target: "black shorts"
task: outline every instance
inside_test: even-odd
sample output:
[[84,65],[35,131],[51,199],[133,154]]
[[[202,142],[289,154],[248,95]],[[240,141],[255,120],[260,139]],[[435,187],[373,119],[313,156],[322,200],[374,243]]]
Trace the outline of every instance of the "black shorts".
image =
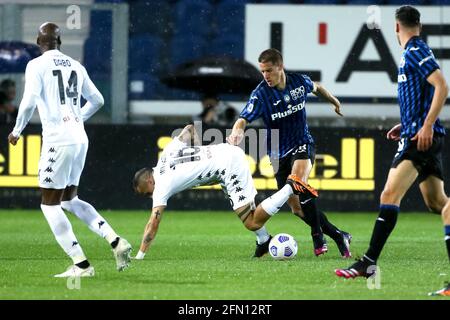
[[400,141],[398,150],[393,160],[391,168],[395,168],[404,160],[411,160],[418,172],[418,182],[420,183],[425,180],[428,176],[432,175],[437,177],[443,181],[443,172],[442,157],[441,153],[443,148],[444,140],[443,136],[434,134],[432,145],[427,151],[422,152],[417,150],[417,141],[412,141],[408,138],[404,138]]
[[[293,164],[295,160],[304,159],[302,160],[310,159],[312,164],[314,164],[315,156],[315,148],[314,144],[304,144],[295,148],[287,155],[279,159],[278,171],[274,174],[277,182],[278,189],[281,189],[286,183],[287,178],[290,173],[291,175]],[[273,159],[272,164],[273,166]]]

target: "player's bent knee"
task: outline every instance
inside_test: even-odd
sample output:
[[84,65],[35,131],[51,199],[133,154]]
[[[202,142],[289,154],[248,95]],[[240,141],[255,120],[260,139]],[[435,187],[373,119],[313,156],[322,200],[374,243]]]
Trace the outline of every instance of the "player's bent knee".
[[71,204],[71,202],[69,201],[62,201],[61,203],[61,207],[65,210],[71,212],[73,211]]

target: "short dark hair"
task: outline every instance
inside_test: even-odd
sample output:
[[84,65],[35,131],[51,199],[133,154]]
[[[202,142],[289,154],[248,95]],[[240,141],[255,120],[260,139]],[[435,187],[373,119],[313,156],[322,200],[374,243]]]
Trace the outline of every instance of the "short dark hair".
[[417,9],[413,7],[408,5],[405,5],[400,7],[396,10],[395,17],[404,27],[411,28],[420,26],[420,13]]
[[148,175],[152,175],[152,169],[147,167],[144,167],[136,172],[133,179],[133,189],[136,193],[137,192],[137,188],[143,181]]
[[283,58],[281,53],[278,49],[271,48],[264,51],[259,55],[258,62],[261,63],[265,63],[270,62],[275,65],[278,65],[283,63]]
[[15,87],[15,81],[11,79],[6,79],[0,82],[0,90],[6,90],[11,87]]

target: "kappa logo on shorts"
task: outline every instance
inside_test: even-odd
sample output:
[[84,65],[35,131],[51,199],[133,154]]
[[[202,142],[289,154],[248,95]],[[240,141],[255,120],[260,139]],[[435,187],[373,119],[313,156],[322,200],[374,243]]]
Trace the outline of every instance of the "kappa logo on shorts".
[[51,147],[48,152],[51,153],[55,153],[56,152],[54,148],[52,147]]
[[242,195],[240,197],[239,195],[238,201],[240,202],[246,199],[246,197]]
[[53,180],[51,178],[47,177],[44,179],[45,184],[46,183],[53,183]]
[[47,167],[44,172],[51,172],[49,173],[53,172],[53,169],[51,167]]
[[236,192],[240,192],[244,190],[240,187],[237,187],[235,191]]
[[53,163],[57,162],[56,161],[54,158],[49,158],[48,162]]

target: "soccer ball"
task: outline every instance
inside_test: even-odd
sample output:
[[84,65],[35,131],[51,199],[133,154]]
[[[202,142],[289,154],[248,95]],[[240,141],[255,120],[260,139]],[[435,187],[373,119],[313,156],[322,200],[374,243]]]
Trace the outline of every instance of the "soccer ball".
[[274,236],[271,240],[269,244],[269,250],[270,254],[274,259],[279,260],[285,260],[294,258],[297,254],[298,248],[296,240],[290,235],[285,233],[281,233]]

